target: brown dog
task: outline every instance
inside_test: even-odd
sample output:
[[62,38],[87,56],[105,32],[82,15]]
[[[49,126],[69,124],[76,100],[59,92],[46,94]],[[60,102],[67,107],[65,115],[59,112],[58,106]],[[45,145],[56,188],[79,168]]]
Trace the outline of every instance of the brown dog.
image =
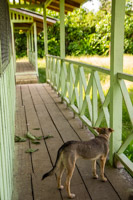
[[106,160],[109,150],[109,141],[110,135],[113,131],[113,129],[109,128],[93,128],[96,129],[99,134],[99,135],[95,137],[95,138],[88,141],[69,141],[63,144],[58,151],[56,160],[55,165],[54,165],[52,170],[51,170],[47,173],[43,175],[42,180],[48,176],[52,175],[53,174],[57,171],[57,168],[59,170],[59,174],[57,177],[58,185],[58,189],[63,189],[64,187],[65,186],[61,185],[61,179],[65,168],[67,170],[66,185],[67,190],[69,198],[74,198],[76,194],[72,194],[70,191],[70,183],[75,167],[76,160],[79,158],[88,159],[92,160],[92,165],[93,177],[97,179],[98,177],[97,173],[96,172],[96,162],[100,157],[100,161],[101,175],[102,181],[107,181],[107,180],[104,175],[104,169]]

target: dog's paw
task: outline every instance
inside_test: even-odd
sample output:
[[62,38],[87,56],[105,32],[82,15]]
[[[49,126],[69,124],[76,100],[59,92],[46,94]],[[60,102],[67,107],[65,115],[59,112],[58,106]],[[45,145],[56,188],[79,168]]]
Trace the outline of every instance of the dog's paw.
[[102,177],[102,181],[105,182],[107,181],[107,178],[106,177]]
[[75,198],[76,195],[71,193],[69,196],[70,200],[71,199]]
[[62,185],[57,188],[60,190],[64,189],[64,186]]
[[96,174],[94,175],[93,176],[94,179],[98,179],[98,175]]

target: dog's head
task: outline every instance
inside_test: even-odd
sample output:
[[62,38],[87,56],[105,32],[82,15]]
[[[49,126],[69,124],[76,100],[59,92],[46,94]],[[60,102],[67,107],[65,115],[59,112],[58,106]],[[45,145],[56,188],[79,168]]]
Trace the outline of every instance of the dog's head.
[[112,128],[105,128],[93,127],[93,129],[95,129],[99,134],[103,134],[104,136],[104,134],[109,135],[114,131]]

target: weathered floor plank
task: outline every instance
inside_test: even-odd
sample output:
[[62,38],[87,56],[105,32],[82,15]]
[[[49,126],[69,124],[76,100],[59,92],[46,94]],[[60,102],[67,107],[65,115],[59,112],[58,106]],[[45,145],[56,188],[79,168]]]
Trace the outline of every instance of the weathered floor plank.
[[28,62],[17,62],[16,65],[16,72],[30,72],[28,71],[32,72],[30,71],[35,71],[34,67]]
[[[88,194],[80,176],[77,170],[75,170],[75,172],[73,176],[73,180],[76,184],[80,185],[80,191],[78,197],[79,199],[80,197],[80,196],[84,199],[89,199]],[[58,137],[58,139],[56,143],[55,144],[55,140],[49,140],[49,142],[51,142],[50,146],[48,146],[49,152],[51,156],[52,162],[55,162],[56,157],[55,150],[57,154],[57,149],[61,146],[62,142],[61,143],[59,146],[59,141],[59,129],[56,127],[57,136],[56,137]],[[49,113],[49,111],[46,104],[44,106],[43,100],[42,102],[41,96],[39,102],[37,102],[38,97],[39,99],[39,94],[37,97],[38,91],[34,89],[34,86],[30,86],[30,88],[33,98],[36,101],[34,102],[36,107],[37,107],[38,103],[42,104],[43,107],[46,106],[46,108],[48,111]],[[53,107],[53,103],[54,105],[56,104],[52,102],[52,98],[49,104],[48,102],[48,104],[52,109]],[[66,191],[63,191],[62,194],[63,197],[66,197]],[[47,99],[48,94],[46,95],[45,93],[45,97],[47,101]],[[37,110],[39,116],[39,111],[37,108]],[[50,128],[45,128],[45,130],[46,130]],[[42,109],[40,113],[40,114],[42,113]],[[54,109],[51,111],[54,112]],[[65,133],[65,130],[64,131],[64,132],[66,135],[67,133]],[[55,134],[54,133],[54,138],[55,138]],[[44,88],[42,88],[43,90],[44,92]],[[67,131],[71,131],[70,129]],[[48,120],[51,121],[51,119]],[[40,120],[41,122],[41,117]],[[65,126],[64,128],[66,129]],[[44,120],[43,118],[42,120]],[[58,116],[57,117],[58,119]],[[49,125],[50,127],[50,124]],[[52,135],[52,132],[51,133]],[[76,191],[76,188],[75,189]]]
[[[57,188],[56,176],[49,177],[41,182],[41,178],[44,173],[51,169],[55,161],[58,148],[65,142],[69,140],[89,140],[94,136],[86,128],[82,130],[82,123],[77,117],[73,119],[73,113],[68,109],[67,109],[65,104],[60,103],[60,99],[57,94],[53,91],[49,85],[45,84],[35,84],[33,85],[25,85],[17,86],[17,92],[16,131],[16,135],[23,136],[28,131],[37,136],[44,136],[51,135],[54,137],[46,140],[40,140],[41,144],[37,145],[33,144],[29,141],[22,143],[16,143],[15,147],[16,155],[15,163],[16,163],[14,179],[15,181],[15,190],[13,200],[19,200],[23,199],[28,200],[54,200],[52,199],[59,200],[67,199],[67,194],[65,190],[60,192]],[[106,166],[106,176],[109,180],[105,183],[101,182],[100,179],[96,180],[92,179],[91,166],[90,161],[84,160],[78,160],[76,167],[71,183],[71,191],[76,194],[76,200],[102,200],[127,200],[127,196],[126,191],[133,186],[133,179],[127,180],[121,171],[114,169],[109,166]],[[30,154],[26,154],[25,152],[27,148],[39,149],[37,152]],[[65,180],[65,176],[63,176],[63,185]],[[98,174],[99,172],[99,164],[98,167]],[[40,130],[33,130],[37,128]]]
[[[15,156],[14,175],[14,185],[15,189],[13,195],[13,200],[18,200],[16,199],[23,200],[24,198],[25,196],[25,200],[32,200],[32,194],[31,179],[31,175],[32,171],[30,155],[25,153],[24,153],[27,148],[29,148],[29,142],[27,141],[22,143],[21,142],[21,146],[19,142],[15,144]],[[26,120],[25,111],[21,96],[21,88],[22,87],[18,86],[16,88],[16,102],[17,100],[16,107],[16,135],[20,136],[24,136],[25,133],[26,135],[27,129],[27,125]],[[19,158],[19,163],[18,161]]]
[[28,62],[17,62],[16,65],[16,84],[27,84],[34,83],[38,83],[37,73],[34,67]]
[[[49,178],[48,182],[41,181],[42,175],[44,172],[44,163],[45,165],[45,169],[48,171],[52,166],[50,160],[44,141],[42,140],[40,145],[30,144],[31,148],[35,149],[35,148],[39,149],[37,152],[32,154],[32,165],[33,171],[32,175],[33,187],[33,191],[34,199],[40,199],[38,200],[47,199],[47,198],[51,200],[53,199],[53,197],[60,200],[61,199],[60,194],[56,189],[54,186],[53,192],[52,194],[49,185],[55,186],[56,184],[56,180],[54,176],[53,180],[50,176],[50,180]],[[29,124],[28,129],[30,133],[37,136],[41,136],[42,134],[42,129],[39,122],[37,113],[33,103],[29,89],[29,87],[22,86],[22,91],[23,99],[25,107],[28,124]],[[32,130],[36,128],[40,128],[40,130]]]
[[[93,179],[92,180],[91,165],[90,161],[86,161],[86,165],[84,161],[78,161],[77,164],[78,169],[84,181],[92,198],[97,200],[100,197],[97,194],[101,193],[101,199],[110,199],[110,195],[114,200],[120,199],[114,190],[112,190],[112,186],[108,183],[110,182],[102,183],[101,181],[97,181]],[[75,132],[71,127],[69,123],[64,117],[63,115],[58,108],[59,107],[55,104],[51,104],[54,106],[48,106],[49,111],[54,121],[54,122],[58,128],[65,142],[70,138],[73,140],[79,140],[79,136],[76,132],[76,135]],[[87,172],[89,172],[88,176],[86,176]],[[63,134],[64,131],[67,134]],[[95,191],[94,193],[94,189],[95,187]],[[54,112],[52,111],[53,109],[54,111]],[[49,90],[50,92],[50,87]],[[61,104],[60,102],[59,104]],[[44,100],[45,102],[45,99]],[[65,120],[62,120],[63,119]],[[105,191],[107,192],[104,192]]]
[[[112,186],[118,195],[121,200],[123,200],[127,199],[127,195],[128,189],[133,188],[133,180],[131,176],[123,169],[119,169],[113,168],[106,164],[105,173],[105,174],[109,181]],[[60,104],[61,100],[56,93],[52,90],[51,91],[51,87],[47,84],[45,87],[52,98],[55,102],[58,107],[62,113],[66,118],[69,122],[73,128],[77,133],[81,139],[82,140],[87,140],[87,137],[85,137],[85,134],[82,134],[83,129],[81,129],[82,124],[81,124],[79,119],[79,122],[80,123],[76,123],[76,122],[78,119],[78,118],[76,119],[72,118],[72,112],[70,112],[68,108],[67,110],[65,104]]]

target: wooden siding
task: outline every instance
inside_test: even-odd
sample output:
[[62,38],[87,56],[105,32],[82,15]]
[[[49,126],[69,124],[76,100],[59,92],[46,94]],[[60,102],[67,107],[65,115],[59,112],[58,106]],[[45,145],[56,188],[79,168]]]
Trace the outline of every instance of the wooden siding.
[[13,169],[14,149],[14,138],[15,118],[15,88],[13,59],[11,59],[9,64],[8,66],[0,78],[0,199],[3,200],[11,200],[13,188]]

